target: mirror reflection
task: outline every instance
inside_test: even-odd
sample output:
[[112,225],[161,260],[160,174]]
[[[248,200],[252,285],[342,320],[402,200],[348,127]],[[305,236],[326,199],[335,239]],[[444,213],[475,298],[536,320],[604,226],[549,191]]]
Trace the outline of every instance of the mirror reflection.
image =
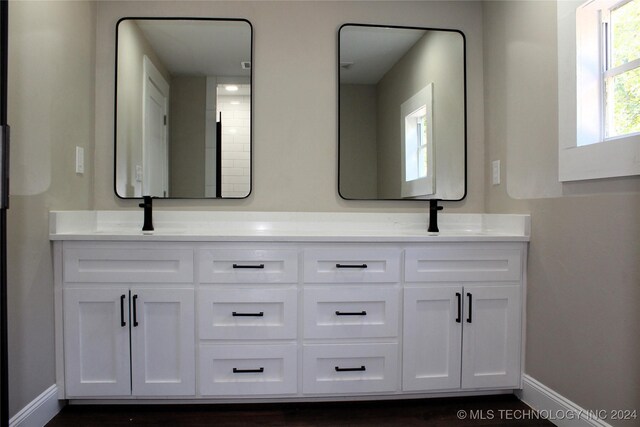
[[236,19],[124,18],[117,24],[115,160],[115,192],[121,198],[137,198],[146,195],[165,198],[246,198],[251,190],[251,159],[252,27],[248,21]]
[[377,26],[357,24],[344,24],[339,31],[339,194],[346,199],[419,199],[461,200],[466,195],[466,126],[465,39],[461,32],[453,30]]

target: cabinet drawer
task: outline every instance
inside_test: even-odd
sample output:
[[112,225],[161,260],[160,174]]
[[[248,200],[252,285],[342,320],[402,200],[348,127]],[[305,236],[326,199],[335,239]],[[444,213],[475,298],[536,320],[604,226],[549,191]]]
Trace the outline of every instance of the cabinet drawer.
[[405,282],[452,281],[519,281],[521,277],[521,251],[517,249],[451,249],[432,247],[416,249],[407,249],[405,253]]
[[298,283],[297,268],[298,259],[297,252],[292,250],[248,249],[225,250],[211,249],[204,249],[199,252],[200,269],[200,283]]
[[340,288],[328,287],[320,289],[308,288],[304,290],[304,338],[354,338],[393,337],[398,336],[399,298],[399,289],[387,287],[381,288],[361,287]]
[[74,248],[64,250],[64,281],[74,283],[103,283],[108,282],[123,283],[191,283],[193,279],[193,249],[152,249],[94,248]]
[[235,395],[239,396],[269,394],[289,394],[297,392],[297,348],[295,344],[275,345],[200,346],[200,394],[204,396],[217,395]]
[[318,345],[305,345],[303,357],[304,374],[303,381],[303,392],[311,394],[316,393],[330,393],[341,394],[346,393],[389,392],[397,389],[398,348],[396,343],[379,344]]
[[304,251],[304,281],[310,283],[394,283],[400,280],[399,268],[400,260],[400,251],[393,249],[373,249],[364,247],[362,248],[334,249],[312,249]]
[[255,289],[199,289],[198,294],[199,327],[200,339],[296,339],[297,321],[297,289],[269,289],[257,288]]

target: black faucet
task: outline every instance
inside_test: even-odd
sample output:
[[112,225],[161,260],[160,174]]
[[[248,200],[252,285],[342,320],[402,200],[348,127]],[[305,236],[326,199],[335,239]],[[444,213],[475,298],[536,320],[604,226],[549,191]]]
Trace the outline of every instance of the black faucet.
[[142,231],[153,231],[154,229],[152,221],[152,196],[143,196],[143,203],[139,204],[139,208],[140,207],[144,209],[144,222],[143,226]]
[[439,230],[437,220],[437,213],[439,210],[443,210],[443,206],[438,206],[439,199],[431,199],[429,207],[429,221],[428,232],[433,232],[437,233]]

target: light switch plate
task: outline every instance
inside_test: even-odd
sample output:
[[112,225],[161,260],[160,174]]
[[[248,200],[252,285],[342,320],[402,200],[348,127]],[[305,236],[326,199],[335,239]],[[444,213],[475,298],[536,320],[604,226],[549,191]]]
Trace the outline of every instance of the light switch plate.
[[501,173],[500,160],[496,160],[492,161],[492,184],[495,185],[499,185],[501,182]]
[[76,146],[76,150],[75,155],[76,153],[75,164],[75,172],[78,174],[83,174],[84,172],[84,150],[82,147]]

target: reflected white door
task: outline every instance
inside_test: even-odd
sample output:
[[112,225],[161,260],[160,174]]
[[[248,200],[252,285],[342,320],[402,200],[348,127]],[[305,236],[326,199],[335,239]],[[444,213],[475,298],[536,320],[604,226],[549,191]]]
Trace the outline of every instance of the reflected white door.
[[149,195],[157,197],[169,197],[168,185],[169,181],[168,170],[168,138],[167,125],[169,86],[150,60],[145,56],[144,62],[143,117],[143,176],[142,195]]

